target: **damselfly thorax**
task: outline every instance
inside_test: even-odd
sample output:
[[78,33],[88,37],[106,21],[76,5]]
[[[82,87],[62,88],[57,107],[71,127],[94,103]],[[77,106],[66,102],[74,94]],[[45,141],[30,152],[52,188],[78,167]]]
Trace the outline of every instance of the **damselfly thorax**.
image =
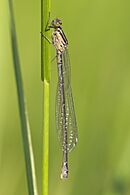
[[56,28],[52,33],[52,43],[56,49],[59,53],[63,53],[67,47],[68,43],[67,39],[63,31],[60,27]]

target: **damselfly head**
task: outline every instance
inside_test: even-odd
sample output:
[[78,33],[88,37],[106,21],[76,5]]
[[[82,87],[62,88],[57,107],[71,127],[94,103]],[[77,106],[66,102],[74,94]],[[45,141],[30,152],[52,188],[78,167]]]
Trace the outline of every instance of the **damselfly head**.
[[57,28],[61,26],[62,24],[61,20],[57,18],[53,20],[52,21],[50,27],[53,28]]

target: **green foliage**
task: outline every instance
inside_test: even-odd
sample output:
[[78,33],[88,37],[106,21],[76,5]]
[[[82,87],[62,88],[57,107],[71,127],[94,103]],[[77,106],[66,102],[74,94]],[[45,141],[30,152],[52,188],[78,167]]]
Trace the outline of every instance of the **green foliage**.
[[[129,10],[130,4],[128,1],[111,1],[96,0],[88,1],[84,0],[80,1],[58,1],[52,0],[51,18],[58,17],[63,21],[63,28],[69,41],[69,49],[71,64],[71,76],[74,100],[79,133],[79,141],[74,151],[69,154],[69,179],[61,182],[60,177],[62,153],[59,148],[55,123],[55,99],[57,76],[57,69],[55,61],[51,63],[50,103],[50,130],[49,137],[50,141],[49,158],[49,194],[58,195],[77,195],[81,194],[86,195],[130,195],[130,189],[129,185],[130,177],[130,157],[129,153],[130,147],[130,126],[129,122],[130,110],[130,86],[129,88],[130,79],[129,75],[130,69],[130,57],[129,53],[130,39],[129,40],[130,28],[129,24],[130,14]],[[0,115],[0,167],[1,171],[0,182],[1,180],[0,194],[5,195],[27,195],[26,178],[24,164],[24,156],[22,150],[22,143],[20,131],[20,126],[15,83],[13,71],[13,64],[11,61],[11,56],[7,4],[5,0],[1,0],[0,5],[0,23],[2,28],[0,28],[0,72],[2,73],[0,77],[0,87],[1,91],[0,100],[1,104]],[[40,51],[41,40],[40,33],[41,29],[40,20],[40,1],[18,1],[14,0],[14,4],[16,27],[21,63],[22,65],[21,70],[22,72],[32,134],[32,138],[36,163],[36,173],[38,181],[38,189],[41,195],[42,159],[42,129],[43,99],[42,95],[43,89],[43,83],[41,82]],[[53,46],[50,61],[55,56]]]

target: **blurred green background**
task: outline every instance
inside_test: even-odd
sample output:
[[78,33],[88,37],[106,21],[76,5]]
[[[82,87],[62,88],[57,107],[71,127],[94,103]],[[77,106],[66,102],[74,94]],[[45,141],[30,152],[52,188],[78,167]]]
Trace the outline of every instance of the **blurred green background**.
[[[55,98],[57,78],[57,69],[55,61],[52,62],[51,66],[50,129],[49,183],[49,195],[129,195],[130,193],[130,75],[130,1],[126,0],[122,1],[118,0],[99,0],[63,1],[52,0],[51,10],[51,18],[59,17],[63,22],[63,27],[69,41],[69,49],[71,61],[72,81],[72,85],[79,132],[79,141],[77,146],[74,151],[70,153],[69,164],[69,178],[66,182],[60,180],[61,163],[62,155],[57,138],[55,123]],[[0,100],[0,195],[27,195],[27,186],[21,133],[17,99],[16,87],[13,66],[9,26],[9,13],[7,0],[0,0]],[[31,128],[37,175],[39,195],[41,195],[41,173],[42,148],[41,144],[42,140],[42,126],[43,88],[40,76],[40,1],[35,0],[21,1],[14,0],[14,8],[19,52],[20,56],[23,81]],[[52,59],[56,53],[52,46]]]

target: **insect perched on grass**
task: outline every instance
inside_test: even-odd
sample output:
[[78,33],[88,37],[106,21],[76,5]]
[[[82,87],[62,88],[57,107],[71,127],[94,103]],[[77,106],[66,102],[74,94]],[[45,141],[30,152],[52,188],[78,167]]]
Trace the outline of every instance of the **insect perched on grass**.
[[43,33],[42,36],[48,40],[49,42],[53,44],[56,50],[56,54],[58,73],[58,84],[56,98],[56,123],[58,134],[59,140],[60,140],[63,153],[62,169],[61,174],[61,178],[64,179],[68,178],[68,151],[71,151],[75,146],[78,140],[77,128],[76,119],[74,108],[70,78],[70,62],[68,52],[68,41],[62,29],[62,23],[60,19],[57,18],[51,22],[50,26],[47,25],[46,31],[52,29],[53,29],[52,36],[52,42],[46,37],[45,37]]

